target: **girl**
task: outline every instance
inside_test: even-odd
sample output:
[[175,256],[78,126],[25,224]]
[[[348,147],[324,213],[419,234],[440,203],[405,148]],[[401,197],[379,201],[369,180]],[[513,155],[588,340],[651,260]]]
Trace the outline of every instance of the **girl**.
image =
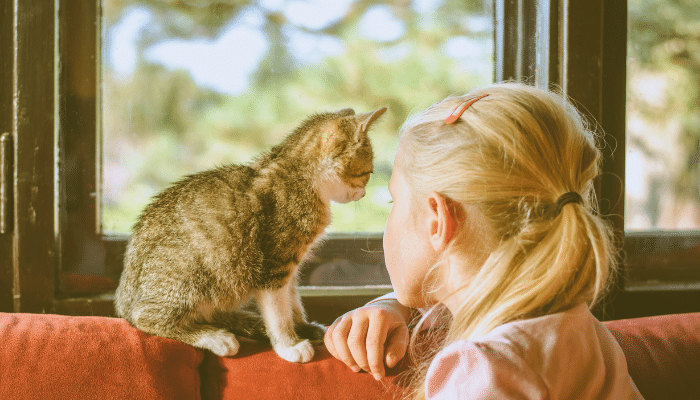
[[419,377],[413,396],[418,399],[636,399],[642,398],[628,373],[624,354],[614,338],[589,310],[604,293],[614,271],[612,231],[597,213],[593,181],[600,172],[601,155],[595,144],[597,139],[573,105],[560,95],[517,83],[500,83],[457,97],[450,97],[408,120],[403,126],[389,187],[394,202],[384,233],[385,260],[395,292],[339,317],[326,332],[325,343],[331,353],[357,372],[362,369],[381,379],[385,366],[392,367],[405,355],[408,345],[408,323],[412,309],[447,309],[451,318],[442,347]]

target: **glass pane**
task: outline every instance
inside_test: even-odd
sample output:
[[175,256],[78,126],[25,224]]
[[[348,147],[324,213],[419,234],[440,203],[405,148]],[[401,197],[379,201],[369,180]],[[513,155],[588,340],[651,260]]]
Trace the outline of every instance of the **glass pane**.
[[628,65],[625,200],[626,257],[630,283],[627,288],[697,289],[700,281],[700,41],[700,0],[629,0]]
[[278,143],[310,114],[350,107],[361,113],[388,105],[389,111],[375,127],[371,136],[375,151],[375,169],[365,197],[360,202],[333,206],[331,232],[382,232],[389,209],[387,186],[397,142],[397,130],[409,113],[456,93],[493,81],[493,26],[490,0],[455,1],[429,0],[406,2],[340,0],[336,1],[283,1],[279,0],[199,2],[166,2],[154,0],[103,0],[102,146],[102,226],[105,233],[127,233],[150,197],[184,175],[230,163],[244,163]]
[[700,10],[700,1],[630,0],[629,5],[628,72],[627,115],[625,227],[627,231],[670,230],[700,230]]

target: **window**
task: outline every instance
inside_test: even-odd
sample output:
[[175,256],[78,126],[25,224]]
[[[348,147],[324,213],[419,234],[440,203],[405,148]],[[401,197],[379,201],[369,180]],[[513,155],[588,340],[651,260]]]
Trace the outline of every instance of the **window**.
[[698,35],[697,9],[700,3],[644,0],[629,0],[627,103],[625,229],[628,239],[627,249],[629,276],[628,290],[675,288],[700,288],[700,107],[700,43]]
[[[64,118],[64,138],[65,215],[60,217],[63,228],[58,292],[69,297],[113,290],[118,282],[127,235],[133,222],[150,197],[183,175],[231,162],[242,163],[277,143],[308,114],[351,106],[358,112],[389,106],[391,110],[372,131],[375,154],[375,171],[366,197],[356,204],[334,206],[329,238],[304,269],[300,284],[315,287],[304,292],[309,295],[354,294],[373,296],[390,288],[381,250],[381,233],[389,209],[387,189],[399,127],[412,110],[423,108],[445,96],[493,81],[493,22],[490,0],[469,2],[423,1],[398,5],[388,2],[338,2],[329,7],[328,2],[276,1],[249,2],[242,6],[195,6],[185,3],[138,1],[130,3],[103,1],[101,10],[92,10],[100,18],[101,52],[95,55],[98,62],[67,60],[62,73],[65,79],[96,69],[101,83],[94,103],[80,104],[85,112],[95,106],[97,118],[84,120]],[[71,23],[63,25],[62,46],[69,52],[75,44],[68,39],[77,17],[71,14]],[[90,11],[63,8],[65,21],[72,12],[90,20]],[[102,160],[96,171],[91,169],[91,160]],[[68,73],[74,67],[82,72]]]
[[[422,108],[448,95],[493,81],[493,26],[489,1],[474,1],[468,6],[458,2],[428,1],[408,3],[342,1],[338,2],[264,1],[230,5],[202,6],[183,2],[165,3],[145,0],[127,3],[104,0],[102,11],[101,95],[98,106],[102,166],[97,175],[98,231],[111,237],[109,244],[76,238],[84,244],[74,261],[63,265],[61,291],[76,292],[104,289],[116,285],[120,271],[118,263],[104,263],[105,271],[88,270],[103,253],[123,244],[139,213],[154,195],[182,176],[229,163],[245,163],[282,140],[307,116],[316,112],[351,107],[360,113],[389,105],[391,112],[372,131],[376,166],[365,197],[355,204],[333,205],[329,239],[303,271],[302,286],[383,286],[382,291],[390,284],[383,262],[380,236],[389,211],[387,187],[398,139],[396,132],[411,110]],[[67,236],[66,247],[75,242]],[[85,274],[92,276],[87,287]]]
[[[11,171],[10,177],[0,176],[0,206],[9,218],[0,236],[0,311],[109,315],[113,313],[111,294],[120,273],[125,237],[115,220],[121,211],[105,173],[119,184],[119,171],[110,166],[110,157],[124,163],[125,156],[115,152],[123,141],[105,150],[101,142],[117,136],[103,128],[119,115],[102,113],[113,99],[103,75],[110,74],[110,53],[98,51],[98,39],[104,31],[109,43],[112,28],[139,9],[157,19],[164,3],[153,1],[131,2],[135,6],[109,14],[109,6],[123,3],[91,0],[0,2],[0,81],[9,83],[0,86],[0,135],[5,132],[2,143],[12,149],[3,166]],[[676,217],[675,226],[660,224],[662,213],[635,216],[653,202],[638,196],[625,203],[624,188],[634,195],[638,153],[646,150],[634,129],[650,122],[641,115],[650,110],[652,119],[668,106],[676,123],[652,122],[678,130],[696,127],[696,102],[689,93],[696,85],[692,72],[697,59],[696,24],[683,22],[695,9],[684,10],[676,2],[629,0],[630,43],[627,36],[628,4],[596,0],[585,2],[493,0],[493,26],[478,17],[489,14],[490,2],[413,1],[408,9],[439,10],[435,5],[457,7],[439,23],[453,23],[456,47],[473,57],[470,45],[493,34],[493,79],[526,78],[538,86],[558,85],[603,126],[608,139],[603,175],[596,185],[602,209],[621,235],[626,229],[624,274],[606,305],[606,319],[699,310],[700,290],[687,282],[698,281],[698,226],[685,224],[689,217]],[[381,236],[375,228],[353,226],[337,230],[325,254],[360,265],[381,263]],[[335,290],[329,287],[306,295],[305,304],[309,315],[335,317],[377,295],[342,289],[341,296],[326,296]],[[206,24],[216,33],[188,33],[170,41],[216,41],[235,21],[227,2],[219,2],[218,15]],[[201,94],[194,78],[154,61],[146,50],[142,55],[151,68],[163,70],[167,79],[143,82],[153,86],[179,80],[185,89]],[[375,134],[388,138],[411,110],[425,105],[409,102],[405,109],[393,108]],[[359,110],[387,99],[327,95],[335,105]],[[204,108],[224,104],[226,95],[207,86],[195,107]],[[682,177],[676,187],[686,191],[676,198],[677,209],[693,209],[691,180]],[[451,70],[462,73],[480,68],[473,59],[451,58]],[[658,98],[644,93],[645,83],[661,79],[668,85]],[[284,15],[283,4],[269,0],[249,4],[248,9],[263,7]],[[465,85],[471,83],[459,74],[446,74],[434,82]],[[370,54],[397,44],[357,37],[357,41],[374,42]],[[378,5],[380,14],[393,10],[396,20],[408,19],[385,2]],[[436,85],[425,97],[427,104],[444,97]],[[692,153],[684,153],[689,178],[695,174]],[[196,138],[187,145],[207,151],[212,146]],[[343,212],[358,212],[371,206],[343,205]],[[323,27],[303,27],[304,35],[319,35]],[[198,122],[211,125],[220,120],[212,108],[210,118]],[[377,4],[355,1],[366,6],[362,15],[377,9]],[[439,41],[423,44],[447,52]],[[295,69],[302,62],[291,57],[287,67]],[[654,195],[654,175],[644,175]],[[308,110],[288,111],[294,120]],[[671,204],[666,195],[657,203],[661,206]],[[141,191],[147,195],[158,189],[156,185]],[[175,2],[183,7],[204,2]],[[401,89],[379,92],[384,97]],[[171,118],[165,126],[182,124]],[[672,164],[682,161],[664,156]],[[690,141],[677,148],[688,150]],[[404,33],[415,29],[404,24]]]

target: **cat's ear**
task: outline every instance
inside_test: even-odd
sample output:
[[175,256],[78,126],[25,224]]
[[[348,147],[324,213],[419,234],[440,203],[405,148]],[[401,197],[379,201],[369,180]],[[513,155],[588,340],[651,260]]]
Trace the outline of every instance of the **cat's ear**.
[[335,114],[339,115],[341,117],[351,116],[355,115],[355,111],[353,109],[349,108],[345,108],[338,111]]
[[373,122],[377,120],[387,109],[387,106],[379,109],[372,112],[361,114],[355,116],[359,126],[359,133],[366,133]]

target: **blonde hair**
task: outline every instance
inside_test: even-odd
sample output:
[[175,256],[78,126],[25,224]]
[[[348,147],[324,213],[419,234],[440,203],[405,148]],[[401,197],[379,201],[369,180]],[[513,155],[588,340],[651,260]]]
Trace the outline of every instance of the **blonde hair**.
[[[574,106],[561,94],[511,82],[495,84],[460,96],[450,97],[409,119],[401,129],[400,147],[405,155],[401,167],[415,199],[421,199],[433,190],[459,204],[475,206],[483,213],[496,235],[497,244],[484,263],[478,269],[466,285],[459,289],[465,299],[453,317],[443,345],[458,340],[476,338],[507,322],[560,312],[585,301],[591,308],[605,293],[615,266],[611,227],[598,215],[593,182],[600,172],[601,154],[597,146],[598,137]],[[444,120],[457,105],[466,100],[484,94],[489,94],[470,106],[456,123],[445,125]],[[578,192],[584,203],[567,204],[556,214],[556,200],[566,192]],[[423,382],[427,366],[424,360],[414,395],[424,399]],[[459,251],[455,245],[449,251]]]

